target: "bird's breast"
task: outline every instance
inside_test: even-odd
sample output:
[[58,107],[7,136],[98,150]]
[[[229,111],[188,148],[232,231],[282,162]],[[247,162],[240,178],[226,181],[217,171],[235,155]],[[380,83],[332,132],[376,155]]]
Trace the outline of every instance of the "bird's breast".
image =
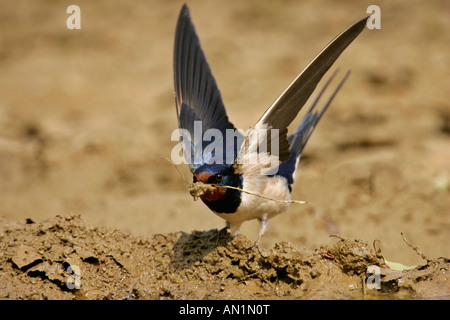
[[239,206],[235,212],[231,214],[217,214],[221,217],[232,223],[241,223],[244,221],[255,219],[260,219],[264,216],[270,218],[288,209],[289,203],[275,200],[290,200],[290,194],[286,178],[279,176],[274,176],[270,177],[261,175],[256,177],[247,177],[243,176],[243,189],[246,192],[241,192],[241,201]]

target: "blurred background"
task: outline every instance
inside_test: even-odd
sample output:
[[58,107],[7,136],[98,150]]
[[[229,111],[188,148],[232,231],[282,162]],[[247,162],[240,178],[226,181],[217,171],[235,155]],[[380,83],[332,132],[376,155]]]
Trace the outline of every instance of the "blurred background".
[[[275,242],[290,241],[295,245],[316,248],[331,241],[327,235],[335,233],[371,242],[377,238],[387,259],[407,264],[420,263],[420,258],[402,241],[400,231],[429,257],[450,256],[450,104],[448,100],[450,72],[450,1],[299,1],[187,1],[198,34],[219,87],[231,121],[244,130],[255,124],[266,109],[320,50],[341,31],[366,15],[367,6],[375,4],[381,8],[381,30],[364,30],[331,68],[351,69],[352,74],[315,131],[304,152],[293,190],[293,199],[309,201],[308,205],[292,205],[288,211],[272,220],[261,246],[270,248]],[[138,235],[222,228],[225,222],[216,216],[200,201],[194,202],[187,189],[191,176],[187,166],[179,166],[184,178],[168,160],[175,144],[170,139],[173,130],[177,128],[173,90],[172,59],[175,25],[183,1],[34,0],[30,1],[0,0],[0,217],[14,220],[30,219],[39,221],[59,214],[78,213],[89,223],[116,227]],[[77,4],[81,10],[81,30],[67,30],[67,6]],[[259,229],[257,222],[247,222],[241,232],[255,240]],[[304,112],[292,124],[292,128],[300,122]]]

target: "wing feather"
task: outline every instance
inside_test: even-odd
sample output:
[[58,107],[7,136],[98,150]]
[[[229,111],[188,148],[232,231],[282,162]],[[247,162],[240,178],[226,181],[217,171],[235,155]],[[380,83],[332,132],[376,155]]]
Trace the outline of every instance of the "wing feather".
[[[174,57],[174,82],[176,107],[179,127],[188,131],[192,139],[194,139],[193,124],[191,123],[194,119],[201,122],[203,132],[209,129],[219,129],[223,137],[222,144],[227,149],[221,149],[221,153],[220,157],[225,164],[226,152],[233,152],[235,158],[239,146],[237,145],[230,149],[226,145],[226,129],[235,129],[233,125],[229,120],[222,99],[221,95],[206,59],[205,55],[201,48],[200,43],[190,18],[189,10],[187,6],[183,5],[178,19],[175,36]],[[203,157],[198,161],[193,162],[194,146],[198,143],[203,151],[208,144],[202,141],[192,141],[187,144],[185,140],[183,144],[183,149],[191,170],[193,172],[204,163]],[[191,146],[191,151],[186,152],[185,148]],[[237,139],[238,142],[244,139]],[[210,158],[210,154],[205,156]]]
[[[352,25],[337,36],[312,60],[268,109],[263,115],[257,123],[255,127],[262,126],[277,129],[281,131],[288,127],[293,120],[297,115],[312,93],[321,79],[340,55],[347,47],[362,31],[366,25],[367,17]],[[286,160],[290,157],[289,144],[284,143],[288,136],[280,136],[280,145],[279,156],[281,162]]]
[[[253,128],[246,133],[245,139],[237,155],[234,166],[235,171],[248,175],[266,174],[271,175],[276,174],[280,164],[288,160],[291,156],[290,145],[287,136],[287,128],[297,115],[312,93],[324,75],[340,55],[355,38],[361,33],[365,26],[368,17],[357,22],[342,32],[331,41],[303,70],[267,110]],[[305,144],[323,111],[320,116],[308,114],[307,117],[312,117],[310,123],[306,120],[302,129],[304,132]],[[267,134],[265,139],[259,139],[258,130],[275,130],[278,134],[278,141],[273,141],[270,134]],[[266,163],[254,163],[260,159],[265,159]],[[260,143],[267,145],[261,152]],[[276,148],[271,147],[276,142]],[[300,144],[303,142],[294,142]],[[274,149],[277,153],[272,152]]]

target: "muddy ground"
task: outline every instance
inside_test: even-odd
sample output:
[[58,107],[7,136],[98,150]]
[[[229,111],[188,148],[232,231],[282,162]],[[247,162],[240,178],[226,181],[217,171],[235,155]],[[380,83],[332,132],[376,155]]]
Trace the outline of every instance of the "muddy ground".
[[[450,260],[443,258],[428,261],[412,270],[394,270],[387,265],[384,258],[365,241],[337,237],[334,244],[313,250],[298,248],[287,242],[281,242],[270,250],[258,249],[243,235],[233,238],[226,234],[220,234],[217,229],[190,233],[180,232],[139,237],[112,228],[92,226],[86,223],[78,216],[59,216],[37,223],[30,219],[23,223],[2,221],[4,227],[0,229],[1,245],[0,265],[2,270],[0,277],[0,297],[4,299],[309,299],[448,298]],[[369,266],[379,266],[379,273],[369,270]],[[375,274],[380,275],[379,282],[369,280]],[[379,288],[370,287],[379,283]]]
[[[187,190],[188,168],[179,166],[185,178],[167,161],[176,142],[169,140],[176,125],[172,72],[172,55],[175,24],[182,1],[76,1],[82,12],[81,30],[66,29],[67,8],[74,1],[0,1],[0,297],[4,299],[31,299],[208,298],[449,298],[450,287],[447,275],[450,237],[450,105],[448,101],[448,80],[450,76],[450,9],[448,1],[409,2],[401,1],[340,1],[244,1],[187,1],[199,35],[219,86],[232,123],[245,130],[255,122],[304,66],[340,31],[363,16],[369,4],[381,6],[381,30],[365,30],[335,63],[343,70],[349,69],[353,72],[309,141],[300,163],[292,198],[308,201],[308,205],[292,205],[288,211],[272,219],[269,230],[261,242],[261,253],[250,246],[257,237],[258,223],[248,222],[242,228],[243,235],[233,239],[215,236],[225,223],[199,201],[194,202]],[[365,284],[368,265],[381,266],[381,290],[369,290]],[[385,265],[385,259],[418,268],[400,274]],[[68,266],[80,267],[81,277],[70,277]],[[66,287],[76,280],[81,280],[81,289]],[[423,253],[424,258],[404,242],[403,237]]]

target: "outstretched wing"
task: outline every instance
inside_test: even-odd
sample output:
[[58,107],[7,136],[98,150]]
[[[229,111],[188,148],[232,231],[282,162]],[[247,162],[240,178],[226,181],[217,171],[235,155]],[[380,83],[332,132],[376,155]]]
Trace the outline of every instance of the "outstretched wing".
[[[178,20],[176,29],[174,53],[174,78],[176,106],[179,128],[185,130],[181,136],[184,155],[192,172],[202,165],[211,161],[226,163],[226,152],[232,153],[227,156],[231,161],[231,166],[239,148],[238,142],[243,140],[242,136],[235,130],[233,140],[234,147],[226,142],[226,129],[235,129],[233,124],[229,122],[223,102],[216,83],[201,47],[193,25],[191,21],[188,7],[183,4]],[[209,129],[217,129],[211,131],[211,141],[203,141],[203,133]],[[204,153],[205,148],[212,143],[218,147]]]
[[[274,169],[274,163],[278,162],[278,164],[289,159],[290,155],[290,145],[287,138],[287,128],[306,102],[323,76],[349,44],[361,33],[365,26],[368,18],[367,17],[352,25],[337,36],[312,60],[268,109],[245,138],[245,143],[243,143],[236,159],[235,166],[238,172],[242,172],[259,167],[254,165],[249,168],[247,164],[261,158],[270,162],[270,170]],[[270,131],[274,129],[278,132],[278,141],[269,138],[263,142],[268,144],[264,155],[259,151],[258,144],[255,140],[258,131],[265,130]],[[274,143],[278,144],[276,149],[271,146]],[[276,150],[279,154],[273,154],[272,150]],[[261,166],[258,170],[262,170]]]

